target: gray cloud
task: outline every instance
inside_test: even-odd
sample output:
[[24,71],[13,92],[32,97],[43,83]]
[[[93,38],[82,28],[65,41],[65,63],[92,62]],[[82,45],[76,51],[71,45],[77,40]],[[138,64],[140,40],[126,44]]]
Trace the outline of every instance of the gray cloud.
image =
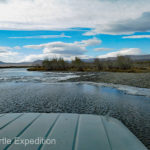
[[146,32],[150,31],[150,12],[146,12],[144,13],[139,17],[135,19],[130,19],[118,22],[111,24],[106,25],[105,27],[100,25],[98,26],[94,29],[93,30],[86,33],[83,35],[94,35],[102,33],[105,34],[119,35],[122,34],[131,34],[137,32]]
[[[100,25],[98,31],[111,31],[110,27],[115,22],[119,23],[123,20],[134,19],[140,16],[144,12],[150,11],[150,5],[149,0],[81,0],[79,3],[79,0],[22,0],[0,0],[0,11],[1,9],[0,18],[0,29],[10,30],[43,30],[64,29],[62,30],[79,27],[84,28],[95,28]],[[7,2],[5,5],[2,3]],[[107,25],[111,25],[109,26],[107,28]],[[115,27],[113,26],[113,27],[115,31]],[[118,26],[121,28],[123,27]],[[124,29],[119,29],[122,30]]]
[[43,52],[46,54],[50,53],[51,54],[56,54],[73,55],[81,55],[85,53],[86,51],[86,47],[90,46],[94,46],[100,44],[101,44],[101,40],[100,40],[96,38],[91,38],[93,39],[83,40],[79,42],[77,41],[73,43],[56,42],[52,42],[44,44],[36,45],[28,45],[23,47],[27,48],[38,49],[43,49]]
[[81,42],[76,42],[76,44],[79,44],[86,47],[91,46],[95,46],[101,44],[103,42],[101,40],[95,37],[94,38],[86,40],[82,40]]
[[106,51],[111,51],[113,49],[109,48],[96,48],[93,50],[97,52]]
[[131,20],[127,20],[123,22],[120,24],[119,23],[115,25],[113,25],[111,30],[109,31],[118,32],[145,32],[150,31],[150,12],[146,12],[144,13],[143,13],[141,17],[138,18],[133,20],[129,19]]
[[4,50],[0,50],[0,53],[6,53],[6,51]]
[[121,37],[124,39],[137,39],[146,38],[150,38],[150,35],[130,35],[132,36],[127,36]]
[[39,58],[40,59],[49,58],[58,57],[62,57],[66,59],[71,59],[77,56],[81,58],[88,58],[89,56],[84,55],[87,51],[87,47],[96,45],[101,44],[102,41],[101,40],[96,38],[93,38],[91,39],[79,41],[76,41],[72,43],[58,42],[52,42],[44,44],[36,45],[27,45],[23,47],[25,48],[38,49],[42,49],[43,52],[41,54],[37,55],[30,55],[25,58],[24,61],[31,61],[31,60]]

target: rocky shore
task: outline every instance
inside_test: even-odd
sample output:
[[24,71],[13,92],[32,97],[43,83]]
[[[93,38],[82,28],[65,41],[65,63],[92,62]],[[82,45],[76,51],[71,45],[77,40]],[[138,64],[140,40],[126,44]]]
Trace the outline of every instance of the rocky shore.
[[99,83],[99,82],[103,83],[107,83],[118,84],[132,86],[142,88],[150,88],[150,73],[124,73],[108,72],[96,72],[91,73],[87,72],[88,73],[83,72],[85,73],[78,73],[76,74],[80,76],[79,77],[73,78],[66,80],[65,81],[77,82],[86,81]]

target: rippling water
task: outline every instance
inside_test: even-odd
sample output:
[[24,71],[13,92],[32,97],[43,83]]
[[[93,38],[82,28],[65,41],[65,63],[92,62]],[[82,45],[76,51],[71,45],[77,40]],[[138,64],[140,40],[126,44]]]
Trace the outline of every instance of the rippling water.
[[108,115],[116,118],[122,121],[149,149],[150,147],[150,98],[142,96],[137,96],[124,94],[123,92],[114,88],[104,87],[98,85],[94,85],[86,83],[60,83],[56,81],[58,81],[70,78],[76,76],[75,74],[71,73],[33,72],[28,72],[24,69],[4,69],[0,71],[0,113],[9,112],[59,112],[76,113],[80,113],[104,115]]
[[73,73],[69,73],[55,72],[30,72],[25,69],[1,69],[0,72],[0,82],[46,82],[48,83],[55,82],[68,79],[70,78],[79,77]]

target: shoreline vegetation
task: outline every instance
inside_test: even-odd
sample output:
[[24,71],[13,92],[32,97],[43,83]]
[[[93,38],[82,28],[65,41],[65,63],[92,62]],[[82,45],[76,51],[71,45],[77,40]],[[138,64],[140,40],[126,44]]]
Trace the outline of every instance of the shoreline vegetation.
[[48,59],[43,60],[42,64],[41,65],[37,65],[33,67],[28,68],[27,70],[30,71],[58,71],[81,72],[118,72],[137,73],[145,73],[150,72],[150,61],[134,61],[129,58],[130,57],[124,56],[119,56],[114,60],[101,60],[97,58],[90,62],[86,62],[77,57],[73,60],[70,62],[66,61],[65,62],[63,58],[54,58],[50,60]]
[[29,66],[0,66],[0,69],[6,69],[9,68],[7,69],[12,68],[29,68]]

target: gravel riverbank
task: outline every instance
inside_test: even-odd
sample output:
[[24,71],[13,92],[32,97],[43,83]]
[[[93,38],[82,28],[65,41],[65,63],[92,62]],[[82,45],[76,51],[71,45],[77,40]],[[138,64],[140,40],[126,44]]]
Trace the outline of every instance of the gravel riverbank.
[[150,73],[122,73],[106,72],[98,72],[94,73],[76,73],[81,76],[74,78],[72,78],[64,81],[68,81],[75,82],[87,81],[91,82],[95,82],[99,83],[97,82],[107,83],[118,84],[132,86],[142,88],[150,88]]

